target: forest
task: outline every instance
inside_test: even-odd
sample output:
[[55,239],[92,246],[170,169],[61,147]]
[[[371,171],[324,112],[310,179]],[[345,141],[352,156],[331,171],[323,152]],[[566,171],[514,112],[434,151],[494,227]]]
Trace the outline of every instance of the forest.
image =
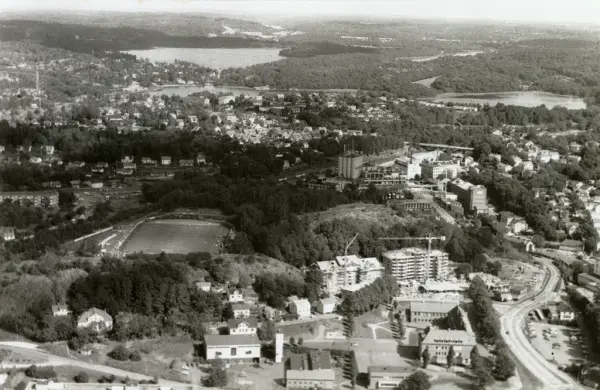
[[293,57],[297,58],[308,57],[313,57],[319,55],[332,55],[337,54],[360,53],[373,53],[377,51],[377,49],[373,48],[359,46],[343,45],[327,42],[306,42],[295,45],[290,48],[281,50],[279,54],[284,57]]
[[150,49],[157,47],[206,48],[238,48],[261,47],[277,47],[277,43],[249,38],[229,37],[185,36],[171,35],[152,30],[127,27],[116,27],[112,28],[61,23],[24,20],[6,20],[0,27],[0,35],[6,41],[20,41],[31,40],[47,47],[60,48],[74,52],[101,54],[105,52],[140,49]]

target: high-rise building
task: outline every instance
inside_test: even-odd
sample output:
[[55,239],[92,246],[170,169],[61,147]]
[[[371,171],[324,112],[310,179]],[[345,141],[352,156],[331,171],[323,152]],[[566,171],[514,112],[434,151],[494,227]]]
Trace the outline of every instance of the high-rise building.
[[389,251],[383,253],[383,260],[386,273],[394,277],[399,283],[403,281],[415,280],[423,282],[428,279],[444,280],[448,274],[448,253],[438,250],[434,250],[428,251],[424,249],[412,247]]
[[347,288],[358,287],[369,284],[383,275],[384,268],[376,258],[360,258],[355,255],[348,255],[346,256],[337,256],[335,260],[318,262],[314,265],[320,270],[322,276],[323,284],[322,288],[326,290],[329,294],[336,294],[342,289]]
[[349,152],[338,157],[338,176],[343,178],[354,179],[359,178],[361,174],[363,169],[364,159],[364,155],[356,152]]
[[423,161],[421,164],[421,178],[425,180],[430,179],[446,178],[453,179],[458,176],[459,165],[452,161]]
[[487,190],[485,186],[473,184],[458,178],[447,184],[447,190],[457,195],[458,201],[462,204],[465,211],[470,212],[483,212],[487,210]]

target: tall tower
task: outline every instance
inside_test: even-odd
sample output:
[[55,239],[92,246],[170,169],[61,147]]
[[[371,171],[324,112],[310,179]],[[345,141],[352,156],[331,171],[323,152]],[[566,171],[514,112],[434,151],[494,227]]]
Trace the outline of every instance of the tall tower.
[[283,359],[283,351],[284,339],[284,335],[281,331],[277,331],[275,338],[275,363],[281,363]]

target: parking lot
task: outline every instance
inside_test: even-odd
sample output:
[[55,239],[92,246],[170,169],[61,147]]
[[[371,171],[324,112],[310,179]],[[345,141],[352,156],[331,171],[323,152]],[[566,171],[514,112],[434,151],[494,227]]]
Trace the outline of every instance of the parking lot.
[[536,322],[530,321],[528,324],[528,332],[532,344],[547,360],[556,362],[559,366],[564,365],[566,366],[584,359],[587,353],[587,346],[579,329],[560,325],[554,325],[541,322]]

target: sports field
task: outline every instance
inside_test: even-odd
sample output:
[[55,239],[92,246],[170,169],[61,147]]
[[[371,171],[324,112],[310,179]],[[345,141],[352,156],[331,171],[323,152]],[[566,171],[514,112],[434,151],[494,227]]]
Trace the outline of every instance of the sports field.
[[151,254],[163,252],[168,253],[177,253],[208,252],[215,253],[218,248],[217,243],[223,239],[227,234],[229,230],[219,223],[207,221],[174,219],[165,219],[146,222],[140,225],[132,232],[127,241],[121,249],[125,253],[130,253],[141,252]]

